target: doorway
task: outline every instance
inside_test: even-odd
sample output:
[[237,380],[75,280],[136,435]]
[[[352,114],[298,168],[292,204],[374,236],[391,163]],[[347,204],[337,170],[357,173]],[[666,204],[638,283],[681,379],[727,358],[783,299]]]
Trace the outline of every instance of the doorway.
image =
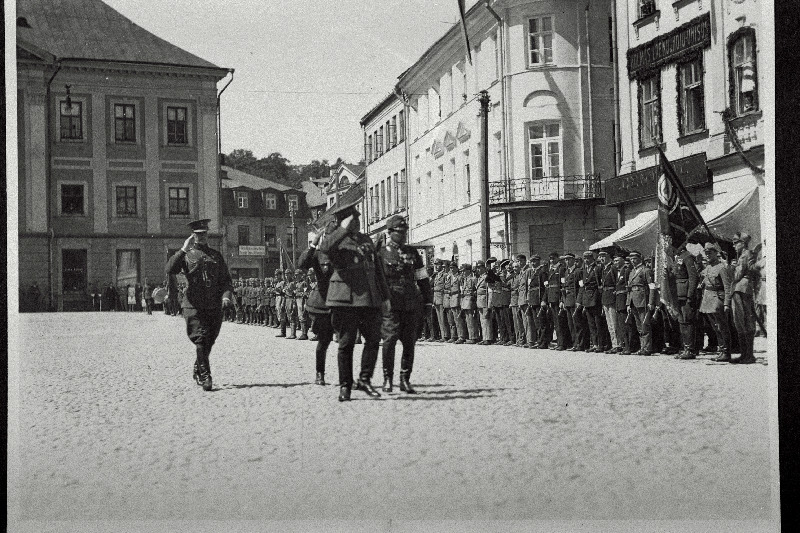
[[89,300],[87,292],[88,281],[87,268],[87,249],[62,249],[62,307],[64,311],[80,311],[88,308]]

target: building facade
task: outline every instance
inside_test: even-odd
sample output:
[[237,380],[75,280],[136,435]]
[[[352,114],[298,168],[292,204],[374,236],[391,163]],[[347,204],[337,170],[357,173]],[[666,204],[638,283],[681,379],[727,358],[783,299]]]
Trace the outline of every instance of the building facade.
[[[480,203],[482,181],[481,150],[487,145],[490,216],[490,254],[503,258],[515,253],[579,252],[616,227],[616,213],[603,206],[602,181],[615,175],[614,142],[613,66],[611,60],[611,1],[584,3],[573,1],[499,1],[476,3],[465,16],[472,53],[467,57],[460,26],[450,30],[399,78],[398,90],[405,95],[409,160],[409,214],[413,242],[432,245],[438,257],[472,262],[481,256]],[[481,139],[479,91],[486,90],[490,98],[487,139]]]
[[328,209],[336,203],[341,196],[361,178],[364,171],[364,165],[356,164],[341,163],[331,168],[330,173],[325,189],[326,200]]
[[223,237],[221,249],[233,278],[264,278],[273,276],[275,269],[293,267],[306,245],[307,227],[314,217],[305,190],[297,189],[223,166],[221,197],[223,220]]
[[407,171],[407,150],[405,132],[405,112],[403,100],[395,93],[391,93],[361,119],[360,123],[364,133],[365,159],[367,163],[365,171],[365,208],[362,216],[365,220],[366,233],[374,237],[385,230],[388,218],[396,214],[407,216],[408,202]]
[[[41,0],[19,0],[17,10],[19,193],[19,256],[21,289],[37,283],[50,310],[86,309],[90,293],[111,283],[121,288],[148,280],[152,285],[163,281],[165,262],[190,233],[185,223],[198,218],[211,218],[210,239],[213,246],[220,245],[217,83],[230,72],[174,46],[139,27],[99,0],[54,3]],[[75,35],[94,35],[94,39],[77,39]]]
[[764,120],[759,89],[763,86],[759,44],[763,27],[760,17],[761,3],[757,0],[718,0],[670,2],[663,0],[648,0],[635,2],[617,2],[615,19],[617,39],[620,137],[619,148],[619,176],[606,184],[606,202],[618,209],[621,222],[627,223],[610,240],[624,243],[630,232],[645,224],[655,225],[659,168],[658,146],[665,152],[707,222],[724,237],[742,229],[753,236],[753,245],[759,243],[763,234],[761,210],[765,182],[771,170],[764,171]]

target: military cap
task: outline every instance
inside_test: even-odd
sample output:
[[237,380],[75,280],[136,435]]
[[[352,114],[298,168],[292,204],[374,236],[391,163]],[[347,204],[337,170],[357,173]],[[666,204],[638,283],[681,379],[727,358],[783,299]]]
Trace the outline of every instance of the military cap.
[[560,256],[560,259],[572,258],[573,260],[575,257],[575,255],[573,253],[569,252],[565,252],[564,254]]
[[614,257],[616,257],[624,259],[626,258],[626,254],[620,251],[621,252],[616,252],[614,255]]
[[281,274],[284,272],[280,269],[275,269],[275,270],[274,274],[276,275]]
[[603,256],[609,256],[610,254],[606,251],[599,251],[597,254],[598,257]]
[[590,257],[594,257],[594,252],[588,250],[584,252],[582,254],[584,258]]
[[465,263],[460,266],[460,270],[464,270],[464,271],[468,270],[470,271],[472,270],[472,266],[468,263]]
[[704,248],[705,251],[712,250],[716,251],[717,253],[721,253],[721,249],[717,243],[713,242],[709,242],[705,243]]
[[483,260],[479,260],[475,262],[475,268],[482,267],[480,268],[485,268],[485,263]]
[[500,261],[499,266],[500,269],[504,269],[510,262],[510,259],[502,259],[504,260]]
[[642,254],[640,252],[636,251],[631,251],[626,258],[637,257],[640,259],[642,258]]
[[486,266],[490,266],[488,265],[495,263],[497,260],[498,259],[492,256],[485,260],[485,262]]
[[188,223],[187,225],[193,230],[191,231],[198,233],[203,232],[207,232],[209,229],[209,223],[212,219],[199,219]]
[[533,254],[530,259],[533,260],[539,260],[541,259],[540,255],[536,254]]
[[742,242],[746,244],[750,242],[751,238],[750,235],[744,232],[737,232],[733,237],[733,243]]
[[302,275],[305,271],[301,269],[297,269],[293,272],[298,275]]
[[451,261],[449,265],[449,268],[454,269],[452,268],[458,269],[458,265],[456,261]]
[[387,230],[391,231],[394,230],[408,230],[408,224],[405,219],[405,218],[400,215],[393,215],[387,222]]
[[552,252],[549,254],[549,258],[554,259],[558,259],[560,256],[561,255],[557,252]]

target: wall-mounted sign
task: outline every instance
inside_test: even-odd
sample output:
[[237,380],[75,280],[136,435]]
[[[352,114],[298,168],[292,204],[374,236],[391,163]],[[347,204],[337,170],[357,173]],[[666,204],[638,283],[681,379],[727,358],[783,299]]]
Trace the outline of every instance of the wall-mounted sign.
[[676,61],[684,56],[710,46],[711,42],[711,28],[710,13],[705,13],[670,32],[628,51],[627,56],[629,79],[636,79],[653,71],[666,64]]
[[239,256],[253,256],[264,257],[266,254],[266,247],[262,245],[239,245]]
[[[605,181],[603,186],[606,205],[611,206],[656,196],[658,179],[661,173],[660,165],[651,167],[611,178]],[[710,174],[706,165],[706,153],[702,153],[671,161],[672,165],[685,187],[689,188],[702,186],[710,183]]]

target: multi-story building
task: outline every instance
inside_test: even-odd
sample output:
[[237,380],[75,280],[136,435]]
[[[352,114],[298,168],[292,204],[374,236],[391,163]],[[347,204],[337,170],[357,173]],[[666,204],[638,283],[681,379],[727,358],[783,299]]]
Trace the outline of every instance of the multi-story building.
[[46,295],[46,305],[53,310],[85,309],[89,292],[112,283],[122,287],[148,279],[152,283],[163,281],[166,258],[191,234],[185,223],[197,218],[211,218],[210,239],[213,246],[220,245],[217,83],[230,72],[152,35],[99,0],[52,2],[45,0],[17,0],[18,147],[19,151],[18,195],[20,287],[27,287],[36,282]]
[[620,135],[618,139],[619,176],[605,183],[606,203],[618,209],[620,221],[626,224],[598,245],[639,243],[650,251],[656,237],[657,182],[660,174],[658,147],[663,150],[711,228],[726,237],[740,230],[750,233],[756,246],[763,235],[761,209],[766,174],[764,168],[764,121],[760,91],[764,69],[759,64],[763,22],[760,18],[761,4],[758,0],[687,0],[675,2],[664,0],[641,0],[632,2],[617,2],[615,19],[617,39]]
[[285,268],[292,267],[306,246],[307,226],[315,216],[307,201],[306,190],[297,189],[231,168],[222,166],[221,199],[224,225],[222,229],[224,237],[221,249],[233,278],[259,278],[272,277],[275,269],[281,266]]
[[[582,251],[597,239],[597,234],[615,228],[615,211],[603,207],[601,181],[615,175],[614,142],[613,66],[611,60],[611,0],[593,2],[496,0],[476,3],[466,14],[466,26],[471,48],[468,58],[460,25],[451,29],[399,78],[398,89],[406,98],[411,238],[416,243],[432,245],[440,258],[458,255],[461,261],[473,261],[481,256],[480,200],[482,183],[481,150],[486,145],[488,154],[490,254],[500,257],[520,252]],[[481,139],[478,93],[485,89],[490,97],[487,139]]]
[[332,168],[325,188],[325,192],[327,204],[327,208],[332,207],[345,192],[362,176],[365,166],[358,164],[341,163]]
[[388,218],[396,213],[406,216],[408,207],[406,170],[408,154],[405,141],[405,113],[403,100],[393,91],[359,121],[364,132],[365,160],[367,164],[365,172],[365,210],[362,215],[368,235],[374,236],[385,230]]

